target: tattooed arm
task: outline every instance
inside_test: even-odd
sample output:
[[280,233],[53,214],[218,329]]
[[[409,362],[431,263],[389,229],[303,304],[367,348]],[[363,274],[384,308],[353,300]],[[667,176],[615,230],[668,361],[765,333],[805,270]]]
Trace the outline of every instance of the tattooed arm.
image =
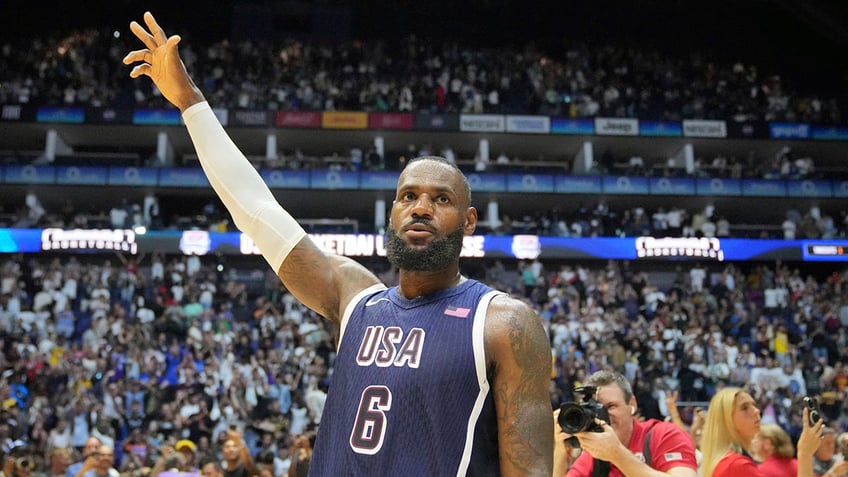
[[553,422],[551,418],[552,409],[548,392],[551,369],[551,350],[548,338],[538,316],[523,302],[507,297],[499,297],[492,301],[488,313],[485,332],[486,353],[491,384],[498,420],[498,434],[501,470],[503,476],[550,476],[552,471],[553,447]]
[[373,273],[357,262],[346,257],[324,253],[308,236],[299,242],[286,258],[278,270],[278,275],[288,290],[302,303],[338,325],[341,319],[344,308],[357,293],[373,285],[382,283]]

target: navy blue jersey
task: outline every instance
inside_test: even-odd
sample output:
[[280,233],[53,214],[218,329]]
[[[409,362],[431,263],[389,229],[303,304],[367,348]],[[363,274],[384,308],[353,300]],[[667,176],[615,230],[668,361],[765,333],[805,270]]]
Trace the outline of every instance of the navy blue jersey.
[[484,350],[484,323],[489,302],[498,292],[477,281],[467,280],[456,287],[411,300],[403,298],[396,288],[370,289],[353,300],[346,310],[342,321],[339,348],[313,454],[309,476],[495,476],[500,475],[496,415],[487,377]]

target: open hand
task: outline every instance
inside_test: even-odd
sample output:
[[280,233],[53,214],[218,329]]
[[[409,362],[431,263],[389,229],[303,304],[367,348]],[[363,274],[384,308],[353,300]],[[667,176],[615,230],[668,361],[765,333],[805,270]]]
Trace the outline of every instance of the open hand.
[[144,19],[147,29],[134,20],[130,24],[130,29],[146,48],[132,51],[123,58],[123,63],[127,65],[140,62],[134,66],[130,73],[130,77],[135,78],[144,75],[150,77],[166,99],[183,111],[193,104],[203,101],[203,97],[189,75],[179,55],[177,47],[182,38],[178,35],[168,37],[150,12],[145,12]]

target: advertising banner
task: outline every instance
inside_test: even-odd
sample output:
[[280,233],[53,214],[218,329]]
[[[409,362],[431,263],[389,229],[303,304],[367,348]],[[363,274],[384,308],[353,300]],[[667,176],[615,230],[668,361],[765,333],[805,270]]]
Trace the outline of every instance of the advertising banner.
[[627,118],[595,118],[595,132],[599,135],[637,136],[639,133],[639,122],[637,119]]
[[108,173],[107,167],[89,166],[56,166],[56,184],[65,185],[106,185]]
[[330,111],[328,112],[323,112],[321,117],[322,119],[321,127],[328,129],[368,129],[368,113],[362,112],[338,112]]
[[512,115],[511,115],[506,116],[506,131],[514,133],[523,133],[546,134],[550,132],[550,118],[547,116]]
[[55,168],[51,166],[15,165],[6,165],[4,181],[11,184],[55,184]]
[[455,114],[437,114],[417,113],[415,116],[415,121],[414,125],[415,129],[422,130],[459,131],[459,116]]
[[809,124],[799,123],[770,123],[769,125],[770,137],[774,139],[806,139],[810,137],[811,133],[811,128]]
[[267,185],[271,188],[302,189],[308,189],[310,186],[310,171],[294,170],[264,169],[259,172]]
[[472,190],[474,191],[489,192],[502,192],[506,191],[506,178],[505,174],[493,173],[472,173],[467,175],[468,180]]
[[36,114],[36,122],[59,123],[84,123],[85,119],[85,113],[83,108],[77,107],[38,107]]
[[786,191],[788,196],[793,197],[812,197],[829,198],[833,196],[832,184],[830,181],[820,180],[805,180],[801,181],[786,181]]
[[396,190],[399,176],[399,172],[377,171],[364,171],[360,173],[360,189],[365,190],[385,190],[392,191]]
[[695,180],[696,192],[697,195],[706,196],[737,196],[741,195],[741,181],[737,179],[713,178],[699,178]]
[[604,176],[602,181],[604,193],[619,194],[649,194],[650,191],[648,178],[644,177],[614,176]]
[[462,114],[460,117],[460,130],[466,132],[505,132],[505,120],[503,115],[466,114]]
[[275,126],[286,128],[320,128],[322,123],[322,112],[287,112],[277,112]]
[[834,197],[839,198],[848,198],[848,180],[843,180],[839,181],[834,181],[832,184],[832,193]]
[[[569,238],[526,235],[476,235],[463,237],[462,258],[567,259],[606,259],[649,261],[753,261],[772,260],[834,262],[848,262],[848,240],[796,240],[715,238],[617,237]],[[258,261],[260,253],[252,240],[241,232],[218,233],[201,230],[176,231],[154,231],[139,235],[131,230],[121,229],[64,230],[55,228],[41,229],[20,229],[0,228],[0,253],[39,252],[81,253],[122,251],[134,254],[138,252],[158,252],[204,255],[212,253],[231,255],[256,255]],[[308,235],[325,252],[352,257],[381,257],[386,255],[384,236],[372,234],[322,233]]]
[[744,179],[742,182],[742,195],[747,196],[759,196],[782,197],[786,196],[786,185],[785,181],[781,180],[753,179]]
[[3,105],[0,109],[0,121],[12,122],[16,121],[25,122],[35,122],[36,118],[36,108],[32,106],[18,105]]
[[693,179],[689,178],[669,178],[661,177],[659,178],[650,178],[650,192],[654,195],[680,195],[682,196],[695,194],[695,183]]
[[587,119],[553,118],[551,122],[551,132],[555,134],[584,135],[594,135],[595,131],[595,125],[593,120]]
[[133,116],[131,109],[101,108],[89,107],[85,109],[85,123],[90,124],[131,124]]
[[550,193],[554,192],[554,183],[553,176],[549,175],[535,174],[507,174],[507,190],[510,192],[529,192]]
[[831,126],[827,127],[823,126],[814,126],[812,130],[812,137],[816,140],[833,140],[844,141],[848,140],[848,127],[841,127]]
[[133,113],[132,123],[136,125],[180,125],[182,122],[180,111],[176,109],[135,109]]
[[141,185],[150,186],[156,186],[159,182],[158,174],[159,168],[119,167],[113,166],[109,168],[107,181],[108,185],[129,186],[137,186]]
[[727,123],[728,137],[733,138],[767,139],[770,134],[769,125],[764,122],[740,122],[732,121]]
[[602,182],[600,176],[578,176],[558,175],[555,179],[555,191],[559,193],[588,194],[598,194],[602,192]]
[[727,129],[725,121],[715,120],[683,120],[683,135],[687,137],[719,138],[723,138],[727,137]]
[[272,112],[265,110],[234,110],[229,113],[230,124],[234,126],[255,126],[264,127],[271,125]]
[[165,187],[209,187],[210,185],[201,168],[161,168],[159,175],[159,185]]
[[359,188],[359,175],[357,172],[347,171],[313,170],[310,173],[311,189],[355,189]]
[[665,121],[639,121],[639,134],[643,136],[674,137],[678,137],[682,136],[682,127],[679,122]]
[[415,118],[413,114],[409,113],[368,113],[368,128],[371,129],[398,130],[412,130],[415,124]]

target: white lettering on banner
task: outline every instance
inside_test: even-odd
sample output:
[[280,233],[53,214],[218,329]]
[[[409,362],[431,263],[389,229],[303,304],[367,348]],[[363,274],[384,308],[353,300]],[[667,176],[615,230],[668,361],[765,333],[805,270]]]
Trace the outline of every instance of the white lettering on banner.
[[724,261],[724,252],[721,248],[721,244],[719,238],[668,238],[640,237],[635,240],[637,258],[668,257],[677,256],[711,258],[720,261]]
[[267,121],[267,116],[266,112],[260,111],[235,111],[235,119],[239,122],[244,124],[257,125],[264,125]]
[[7,120],[19,120],[22,112],[22,107],[18,105],[4,105],[2,109],[2,119]]
[[514,235],[512,242],[512,252],[516,259],[536,259],[541,253],[541,243],[539,237],[535,235]]
[[[309,234],[310,239],[324,252],[345,256],[386,256],[385,239],[384,235],[366,234]],[[478,235],[464,237],[460,257],[465,258],[480,258],[485,256],[485,236]],[[251,238],[242,233],[240,237],[240,252],[244,255],[257,255],[261,253]]]
[[289,126],[296,127],[294,126],[306,127],[314,125],[314,117],[309,113],[287,113],[280,122],[280,126]]
[[785,191],[784,192],[782,180],[780,183],[758,182],[749,182],[746,186],[748,194],[753,193],[774,194],[783,195]]
[[137,246],[135,232],[128,229],[103,229],[85,230],[81,229],[67,230],[55,228],[47,228],[42,231],[42,250],[80,250],[89,249],[122,251],[136,254]]
[[634,136],[638,135],[639,127],[637,119],[627,118],[595,118],[595,130],[598,135],[615,135]]
[[550,132],[550,118],[546,116],[507,116],[506,132],[533,133],[546,133]]
[[698,137],[723,138],[727,137],[727,130],[725,121],[713,120],[683,120],[683,135],[689,137]]
[[591,179],[583,179],[569,178],[564,181],[563,186],[568,190],[574,189],[581,190],[587,189],[592,190],[599,189],[599,187],[595,180]]
[[500,115],[460,115],[460,131],[481,132],[504,132],[505,128],[504,121],[504,116]]
[[463,240],[463,244],[460,256],[464,258],[480,258],[485,256],[485,237],[476,235],[477,236],[466,236]]
[[808,138],[810,134],[810,126],[806,124],[802,124],[773,124],[771,128],[771,133],[773,138]]
[[208,231],[198,230],[189,230],[183,232],[181,235],[179,246],[182,252],[187,255],[205,255],[210,251],[211,243],[211,239]]

